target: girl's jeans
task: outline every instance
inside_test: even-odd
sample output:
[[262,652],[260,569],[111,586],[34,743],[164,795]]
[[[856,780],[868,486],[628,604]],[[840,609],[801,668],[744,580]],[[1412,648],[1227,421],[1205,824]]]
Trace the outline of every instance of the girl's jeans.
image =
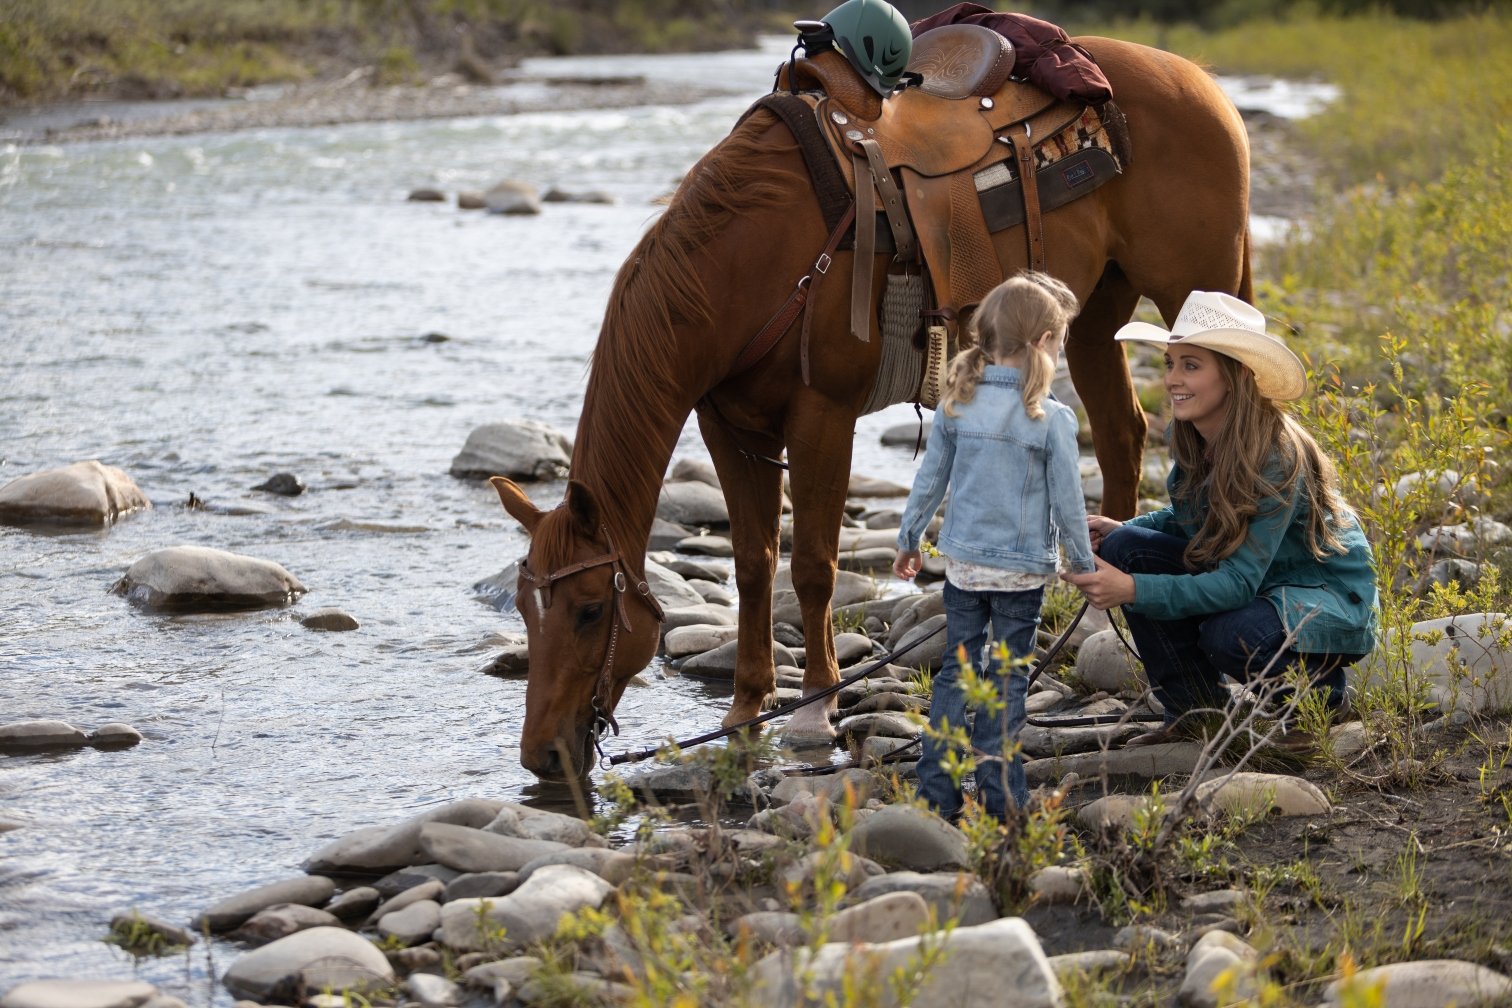
[[[995,647],[989,649],[989,624],[993,642],[1005,642],[1013,657],[1032,656],[1043,597],[1043,588],[1016,592],[978,592],[961,590],[947,580],[943,592],[947,621],[947,645],[941,668],[934,677],[929,719],[932,730],[967,726],[967,703],[959,680],[961,648],[979,675],[984,674],[997,684],[997,696],[1006,708],[993,716],[979,709],[971,719],[968,736],[976,761],[975,774],[978,796],[987,813],[1001,820],[1006,819],[1008,794],[1020,810],[1028,804],[1028,791],[1021,756],[1015,751],[1010,761],[1002,759],[1006,741],[1015,746],[1025,718],[1028,669],[1023,666],[1000,668]],[[942,816],[953,819],[961,812],[963,794],[941,762],[949,750],[956,748],[926,733],[917,769],[922,797]]]
[[[1258,597],[1237,610],[1161,621],[1124,609],[1124,615],[1154,693],[1164,709],[1168,723],[1187,711],[1225,708],[1229,698],[1220,681],[1224,674],[1239,682],[1261,679],[1273,689],[1289,668],[1301,666],[1317,688],[1326,690],[1329,708],[1338,709],[1344,698],[1345,668],[1364,656],[1301,653],[1288,648],[1278,657],[1288,635],[1273,604]],[[1110,532],[1103,540],[1098,553],[1108,563],[1129,574],[1189,575],[1182,561],[1185,540],[1143,527],[1124,525]]]

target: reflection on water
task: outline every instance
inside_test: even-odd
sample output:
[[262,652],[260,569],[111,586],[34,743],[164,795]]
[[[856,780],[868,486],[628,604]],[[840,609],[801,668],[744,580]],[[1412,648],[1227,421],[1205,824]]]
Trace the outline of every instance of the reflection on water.
[[[0,529],[0,720],[60,718],[85,728],[128,721],[147,736],[134,750],[0,757],[0,814],[28,823],[0,839],[0,991],[33,977],[129,977],[132,965],[102,941],[111,913],[131,907],[181,923],[224,895],[291,875],[319,846],[355,828],[393,822],[441,802],[474,795],[577,808],[572,793],[536,784],[516,763],[524,682],[483,676],[489,634],[521,627],[471,596],[469,587],[523,553],[523,538],[487,485],[451,479],[447,466],[474,426],[521,416],[573,431],[608,286],[622,258],[657,211],[653,203],[767,85],[786,40],[760,51],[670,58],[561,61],[560,73],[717,74],[741,94],[693,105],[143,139],[69,146],[0,149],[0,346],[0,480],[90,457],[126,468],[156,505],[106,532]],[[107,589],[137,557],[185,542],[243,552],[282,563],[311,590],[294,610],[169,619],[136,611]],[[716,727],[729,698],[728,687],[652,673],[619,710],[624,749]],[[494,217],[403,200],[410,188],[480,189],[501,178],[614,194],[617,205],[550,204],[538,218]],[[200,952],[143,964],[136,974],[193,1003],[228,1004]],[[907,483],[915,464],[910,450],[881,448],[877,433],[914,415],[905,405],[858,423],[856,471]],[[355,634],[315,634],[298,625],[301,613],[331,605],[351,612],[363,625]],[[302,497],[271,497],[249,488],[284,470],[309,484]],[[705,457],[691,424],[677,454]],[[534,495],[554,505],[563,487],[546,483]],[[219,947],[218,970],[236,954]]]

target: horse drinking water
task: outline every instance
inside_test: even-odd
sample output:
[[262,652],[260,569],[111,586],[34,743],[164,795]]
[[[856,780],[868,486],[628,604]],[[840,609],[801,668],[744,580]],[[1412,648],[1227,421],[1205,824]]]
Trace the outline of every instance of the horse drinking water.
[[[492,480],[505,509],[531,537],[528,557],[521,563],[518,605],[528,633],[529,669],[520,762],[539,777],[554,778],[585,772],[629,678],[646,666],[658,648],[660,608],[644,583],[644,555],[663,477],[686,417],[695,410],[728,503],[739,600],[738,663],[727,726],[752,718],[775,687],[772,641],[772,587],[778,556],[783,472],[769,461],[788,453],[793,511],[792,575],[806,636],[805,694],[838,681],[830,610],[856,418],[867,406],[883,354],[876,321],[892,250],[879,250],[853,293],[856,253],[837,243],[799,144],[789,126],[760,104],[691,169],[664,213],[641,239],[617,274],[592,361],[564,502],[544,512],[506,478]],[[1153,301],[1169,326],[1190,290],[1227,291],[1249,301],[1248,143],[1239,113],[1205,71],[1179,56],[1122,41],[1088,36],[1074,40],[1096,58],[1126,119],[1132,153],[1118,175],[1082,197],[984,237],[995,278],[1027,266],[1035,239],[1040,266],[1068,284],[1084,305],[1065,346],[1071,377],[1085,405],[1105,483],[1103,512],[1119,519],[1134,513],[1145,425],[1122,350],[1112,337],[1144,295]],[[795,712],[783,732],[788,740],[832,739],[831,700]],[[814,282],[821,249],[829,269],[798,312],[784,312],[799,288]],[[882,122],[883,98],[873,95],[873,105],[849,111],[855,126]],[[906,184],[917,176],[887,166],[880,172]],[[753,362],[747,348],[764,332],[768,344]],[[958,118],[942,118],[937,129],[951,131]],[[957,138],[941,132],[937,153]],[[910,202],[916,225],[926,204]],[[970,304],[941,305],[965,315]],[[985,110],[992,99],[967,97]]]

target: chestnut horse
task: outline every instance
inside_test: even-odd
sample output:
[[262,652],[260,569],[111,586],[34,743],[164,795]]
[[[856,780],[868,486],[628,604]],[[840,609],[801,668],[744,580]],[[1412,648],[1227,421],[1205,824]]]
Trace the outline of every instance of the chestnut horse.
[[[686,418],[694,408],[728,502],[739,599],[738,666],[726,726],[754,717],[775,687],[772,641],[772,586],[778,558],[782,471],[752,455],[789,458],[793,516],[792,576],[806,634],[806,694],[838,681],[830,608],[856,421],[877,373],[881,341],[860,342],[848,333],[851,252],[838,252],[828,280],[811,299],[811,381],[801,379],[797,324],[753,368],[732,374],[740,350],[782,305],[826,242],[827,230],[795,139],[764,109],[749,116],[693,167],[668,207],[618,271],[592,362],[565,499],[557,508],[542,512],[508,479],[493,479],[504,507],[531,536],[517,600],[528,631],[529,671],[520,762],[539,777],[555,778],[587,770],[595,732],[611,718],[628,679],[647,665],[658,647],[660,610],[644,589],[644,555],[665,471]],[[1079,38],[1104,71],[1127,118],[1133,153],[1123,175],[1044,217],[1046,268],[1074,289],[1083,306],[1065,344],[1071,377],[1085,405],[1105,482],[1104,513],[1121,518],[1133,514],[1146,426],[1115,331],[1147,295],[1170,325],[1191,289],[1223,291],[1251,300],[1248,225],[1248,141],[1238,112],[1206,71],[1170,53],[1112,39]],[[831,738],[832,699],[795,712],[783,733],[789,740]],[[1025,232],[1018,225],[992,237],[1006,277],[1026,265]],[[884,260],[874,271],[879,298]]]

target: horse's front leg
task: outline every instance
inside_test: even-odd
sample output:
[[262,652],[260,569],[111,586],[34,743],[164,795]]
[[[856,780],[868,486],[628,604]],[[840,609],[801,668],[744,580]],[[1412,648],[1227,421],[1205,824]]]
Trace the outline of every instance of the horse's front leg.
[[[848,490],[855,421],[854,410],[838,405],[819,393],[804,388],[796,397],[789,415],[787,430],[794,523],[791,573],[803,620],[806,659],[803,691],[806,696],[833,685],[840,679],[834,646],[831,605],[838,552],[838,535]],[[800,709],[789,721],[782,735],[790,741],[830,739],[835,735],[828,716],[838,707],[837,695]]]
[[1118,269],[1110,267],[1073,323],[1065,348],[1072,381],[1086,411],[1093,436],[1094,450],[1105,481],[1100,513],[1122,521],[1135,514],[1147,423],[1132,382],[1122,344],[1114,340],[1115,331],[1130,319],[1140,296]]
[[[725,727],[745,721],[760,713],[765,698],[776,690],[772,642],[772,586],[779,553],[779,523],[781,511],[781,470],[777,465],[744,455],[729,432],[701,408],[699,416],[701,432],[719,476],[729,513],[739,603],[738,618],[738,651],[732,705],[724,720]],[[780,446],[755,434],[741,434],[745,448],[775,458],[781,454]]]

